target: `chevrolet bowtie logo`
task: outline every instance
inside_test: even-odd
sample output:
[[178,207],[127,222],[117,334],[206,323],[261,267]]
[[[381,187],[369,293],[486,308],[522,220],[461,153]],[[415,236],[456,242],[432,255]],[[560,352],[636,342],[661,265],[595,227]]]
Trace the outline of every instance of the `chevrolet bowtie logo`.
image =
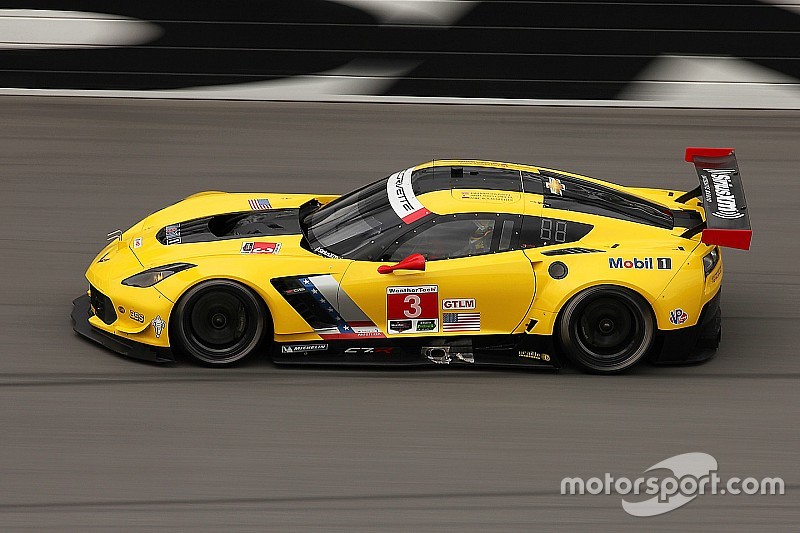
[[549,189],[552,194],[563,195],[563,191],[566,187],[562,184],[560,180],[552,177],[549,177],[546,187]]

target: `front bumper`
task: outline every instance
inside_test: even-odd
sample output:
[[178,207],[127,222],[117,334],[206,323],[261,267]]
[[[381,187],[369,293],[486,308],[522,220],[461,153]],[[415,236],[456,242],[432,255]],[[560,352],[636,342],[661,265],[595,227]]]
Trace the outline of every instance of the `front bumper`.
[[169,349],[158,348],[131,340],[93,327],[88,320],[93,313],[91,307],[89,295],[84,294],[73,301],[73,308],[71,316],[74,331],[82,336],[100,344],[109,349],[124,356],[154,362],[173,362],[174,358]]
[[662,332],[657,340],[651,356],[651,361],[657,364],[699,363],[710,359],[715,353],[721,338],[721,319],[722,315],[720,306],[721,296],[721,289],[715,296],[705,304],[696,325],[686,328]]

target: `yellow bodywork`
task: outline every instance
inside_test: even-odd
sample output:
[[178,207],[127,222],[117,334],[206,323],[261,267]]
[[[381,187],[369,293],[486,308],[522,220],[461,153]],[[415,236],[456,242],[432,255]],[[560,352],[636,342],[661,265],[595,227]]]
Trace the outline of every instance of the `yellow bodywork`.
[[[112,300],[119,319],[109,326],[94,315],[89,322],[96,328],[152,346],[168,347],[171,312],[184,291],[204,280],[222,278],[237,281],[253,289],[263,300],[272,316],[274,339],[280,342],[313,341],[321,338],[272,286],[269,280],[284,276],[329,274],[383,333],[387,334],[387,289],[394,286],[437,286],[439,301],[473,299],[475,311],[481,312],[481,330],[475,334],[526,333],[552,335],[559,312],[570,298],[587,287],[606,284],[627,287],[639,293],[649,302],[659,329],[665,331],[696,325],[702,308],[718,292],[722,279],[722,260],[706,278],[702,258],[714,248],[701,243],[699,235],[689,239],[679,237],[687,228],[667,229],[586,213],[545,208],[543,195],[480,189],[451,189],[422,194],[417,199],[432,213],[443,215],[472,211],[558,217],[595,226],[581,241],[471,257],[428,262],[425,271],[399,271],[386,275],[377,274],[377,268],[385,263],[323,257],[301,247],[301,235],[257,237],[281,244],[278,254],[247,255],[240,253],[242,242],[255,239],[250,237],[166,246],[156,241],[156,233],[169,224],[215,214],[248,211],[250,198],[268,198],[273,209],[294,208],[313,198],[324,204],[338,197],[333,195],[203,192],[195,195],[146,217],[104,248],[92,262],[86,274],[88,281]],[[703,213],[696,198],[685,204],[674,203],[681,191],[624,187],[592,178],[560,172],[648,199],[672,210],[694,210]],[[176,262],[188,262],[198,266],[175,274],[148,289],[121,285],[122,280],[146,269]],[[446,160],[421,164],[412,170],[436,166],[481,166],[539,173],[539,167],[484,161]],[[603,252],[547,256],[543,252],[575,245]],[[547,269],[555,260],[566,264],[569,273],[564,279],[553,279]],[[669,314],[678,308],[688,315],[681,324],[671,323]],[[167,324],[158,337],[152,323],[158,317]],[[656,269],[655,260],[669,258],[670,269]],[[625,268],[629,261],[633,266],[649,260],[652,268]],[[450,332],[415,333],[415,335],[448,336]],[[440,306],[438,320],[447,311]],[[612,261],[623,268],[611,268]]]

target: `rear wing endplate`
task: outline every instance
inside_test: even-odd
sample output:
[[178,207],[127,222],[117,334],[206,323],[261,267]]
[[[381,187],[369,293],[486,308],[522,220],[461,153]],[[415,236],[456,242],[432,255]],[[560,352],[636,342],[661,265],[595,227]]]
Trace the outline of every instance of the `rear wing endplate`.
[[[700,183],[699,187],[679,197],[676,201],[682,203],[700,196],[707,220],[702,230],[701,242],[748,250],[750,246],[752,233],[743,186],[734,150],[730,148],[712,148],[690,147],[686,149],[685,160],[694,164]],[[689,230],[689,237],[697,231]]]

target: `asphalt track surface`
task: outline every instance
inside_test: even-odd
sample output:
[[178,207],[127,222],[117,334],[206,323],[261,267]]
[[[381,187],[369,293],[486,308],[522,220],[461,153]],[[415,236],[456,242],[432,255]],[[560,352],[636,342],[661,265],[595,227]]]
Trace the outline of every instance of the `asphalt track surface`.
[[[718,111],[152,101],[4,97],[0,101],[0,265],[0,530],[159,530],[482,531],[797,530],[800,519],[800,354],[797,347],[799,310],[800,112]],[[430,158],[463,157],[538,163],[646,186],[694,187],[697,179],[681,155],[686,145],[735,146],[746,185],[755,234],[751,252],[726,251],[723,342],[715,358],[704,365],[683,367],[640,366],[623,377],[586,376],[568,369],[557,374],[468,368],[414,371],[278,368],[264,361],[233,370],[207,370],[184,363],[162,366],[126,360],[78,337],[69,326],[70,301],[85,290],[84,270],[111,230],[128,227],[148,213],[200,190],[341,192]],[[721,478],[779,476],[787,483],[785,496],[700,496],[682,508],[655,518],[634,518],[622,511],[619,495],[561,496],[560,483],[564,476],[636,476],[663,459],[686,452],[706,452],[718,459]]]

